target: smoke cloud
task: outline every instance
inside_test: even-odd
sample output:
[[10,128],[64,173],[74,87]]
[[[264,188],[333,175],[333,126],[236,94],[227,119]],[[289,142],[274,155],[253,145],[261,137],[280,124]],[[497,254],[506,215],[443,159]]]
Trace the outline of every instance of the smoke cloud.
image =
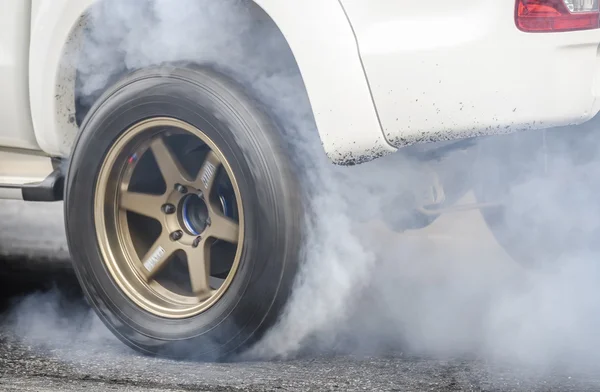
[[[303,175],[303,182],[311,191],[308,235],[302,267],[291,299],[279,323],[250,351],[251,356],[268,359],[324,352],[376,354],[399,350],[431,355],[474,355],[550,367],[558,363],[590,363],[600,359],[600,278],[596,246],[600,203],[594,185],[598,178],[597,150],[592,131],[560,130],[571,137],[551,136],[554,150],[548,151],[547,132],[528,132],[525,144],[513,135],[481,139],[469,150],[452,152],[427,165],[417,159],[418,146],[356,167],[334,167],[323,153],[302,81],[292,54],[276,26],[251,1],[169,0],[140,1],[103,0],[90,16],[89,40],[77,65],[80,73],[78,88],[83,103],[91,103],[119,72],[172,61],[185,61],[217,67],[248,87],[278,116]],[[476,203],[475,194],[491,202],[509,202],[510,209],[501,225],[508,231],[525,227],[530,236],[513,238],[511,243],[529,248],[530,259],[527,268],[520,265],[499,247],[478,210],[442,215],[425,231],[392,232],[384,223],[411,223],[416,229],[428,221],[413,212],[433,181],[428,167],[438,168],[447,185],[447,197],[457,203]],[[47,321],[50,313],[64,314],[64,310],[49,306],[42,319],[27,319],[28,332],[39,335],[36,325]],[[17,309],[18,314],[38,314],[37,301],[30,298]],[[470,182],[486,188],[483,192],[466,188]],[[586,140],[575,145],[571,140]],[[520,181],[510,183],[519,174]]]

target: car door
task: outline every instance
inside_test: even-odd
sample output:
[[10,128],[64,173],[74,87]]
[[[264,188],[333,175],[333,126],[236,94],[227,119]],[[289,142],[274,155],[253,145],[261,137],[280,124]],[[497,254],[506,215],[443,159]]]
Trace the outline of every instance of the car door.
[[30,111],[28,79],[29,37],[31,18],[31,0],[0,0],[0,148],[10,148],[39,149],[34,133]]

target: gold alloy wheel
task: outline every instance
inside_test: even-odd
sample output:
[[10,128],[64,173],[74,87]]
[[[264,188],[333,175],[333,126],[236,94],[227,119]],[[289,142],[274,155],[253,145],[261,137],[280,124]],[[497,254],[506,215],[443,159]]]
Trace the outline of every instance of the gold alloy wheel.
[[96,182],[94,215],[97,238],[107,270],[123,292],[136,304],[150,313],[163,318],[178,319],[194,316],[208,309],[217,302],[229,287],[239,266],[244,235],[244,217],[239,188],[231,167],[215,143],[199,129],[178,119],[161,117],[142,121],[129,128],[114,143],[105,158]]

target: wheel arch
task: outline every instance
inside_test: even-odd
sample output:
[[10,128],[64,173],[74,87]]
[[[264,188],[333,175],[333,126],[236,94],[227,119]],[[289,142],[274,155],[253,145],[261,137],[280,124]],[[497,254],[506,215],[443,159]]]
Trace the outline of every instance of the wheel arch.
[[[278,28],[294,58],[304,86],[325,152],[336,163],[354,163],[368,160],[396,150],[385,140],[362,65],[354,33],[338,0],[306,0],[301,3],[283,3],[278,0],[252,0]],[[37,140],[42,149],[52,155],[67,157],[78,130],[77,118],[82,106],[77,104],[76,89],[79,59],[85,39],[85,33],[90,11],[96,0],[55,0],[51,3],[38,1],[34,3],[30,49],[29,80],[32,115]]]

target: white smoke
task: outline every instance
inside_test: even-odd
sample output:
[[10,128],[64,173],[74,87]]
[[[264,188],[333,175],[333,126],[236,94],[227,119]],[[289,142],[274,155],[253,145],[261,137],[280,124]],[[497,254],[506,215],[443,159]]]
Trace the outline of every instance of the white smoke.
[[[428,230],[427,238],[412,230],[401,235],[390,231],[381,224],[406,206],[415,205],[431,179],[420,162],[403,152],[355,167],[335,167],[327,160],[320,145],[303,83],[292,54],[276,26],[251,2],[231,0],[166,0],[144,1],[103,0],[91,15],[89,38],[78,66],[80,74],[79,93],[90,102],[119,72],[167,62],[181,61],[209,65],[224,70],[249,89],[278,116],[294,149],[294,156],[304,172],[303,184],[311,189],[308,237],[302,266],[293,295],[281,320],[251,352],[264,358],[287,358],[303,352],[330,350],[344,352],[379,353],[386,350],[405,350],[438,355],[476,354],[491,358],[506,358],[532,364],[550,365],[559,362],[597,360],[600,343],[600,280],[596,254],[589,241],[578,243],[578,253],[547,253],[556,243],[538,243],[538,267],[523,269],[509,258],[489,234],[478,211],[441,216]],[[557,159],[552,177],[533,176],[506,194],[517,205],[512,220],[530,214],[529,226],[543,238],[559,225],[570,228],[575,240],[583,233],[592,239],[598,227],[598,193],[590,185],[599,175],[595,161],[578,165],[567,159]],[[451,157],[440,162],[445,172],[475,167],[476,176],[493,176],[510,162],[519,163],[515,156],[488,154],[487,165],[477,166],[479,161],[462,162]],[[461,202],[476,202],[471,193],[460,191],[454,197]],[[558,142],[563,151],[576,155],[581,147]],[[536,162],[547,159],[548,154],[535,152]],[[517,164],[509,170],[523,170],[524,166]],[[485,141],[493,149],[494,137]]]

